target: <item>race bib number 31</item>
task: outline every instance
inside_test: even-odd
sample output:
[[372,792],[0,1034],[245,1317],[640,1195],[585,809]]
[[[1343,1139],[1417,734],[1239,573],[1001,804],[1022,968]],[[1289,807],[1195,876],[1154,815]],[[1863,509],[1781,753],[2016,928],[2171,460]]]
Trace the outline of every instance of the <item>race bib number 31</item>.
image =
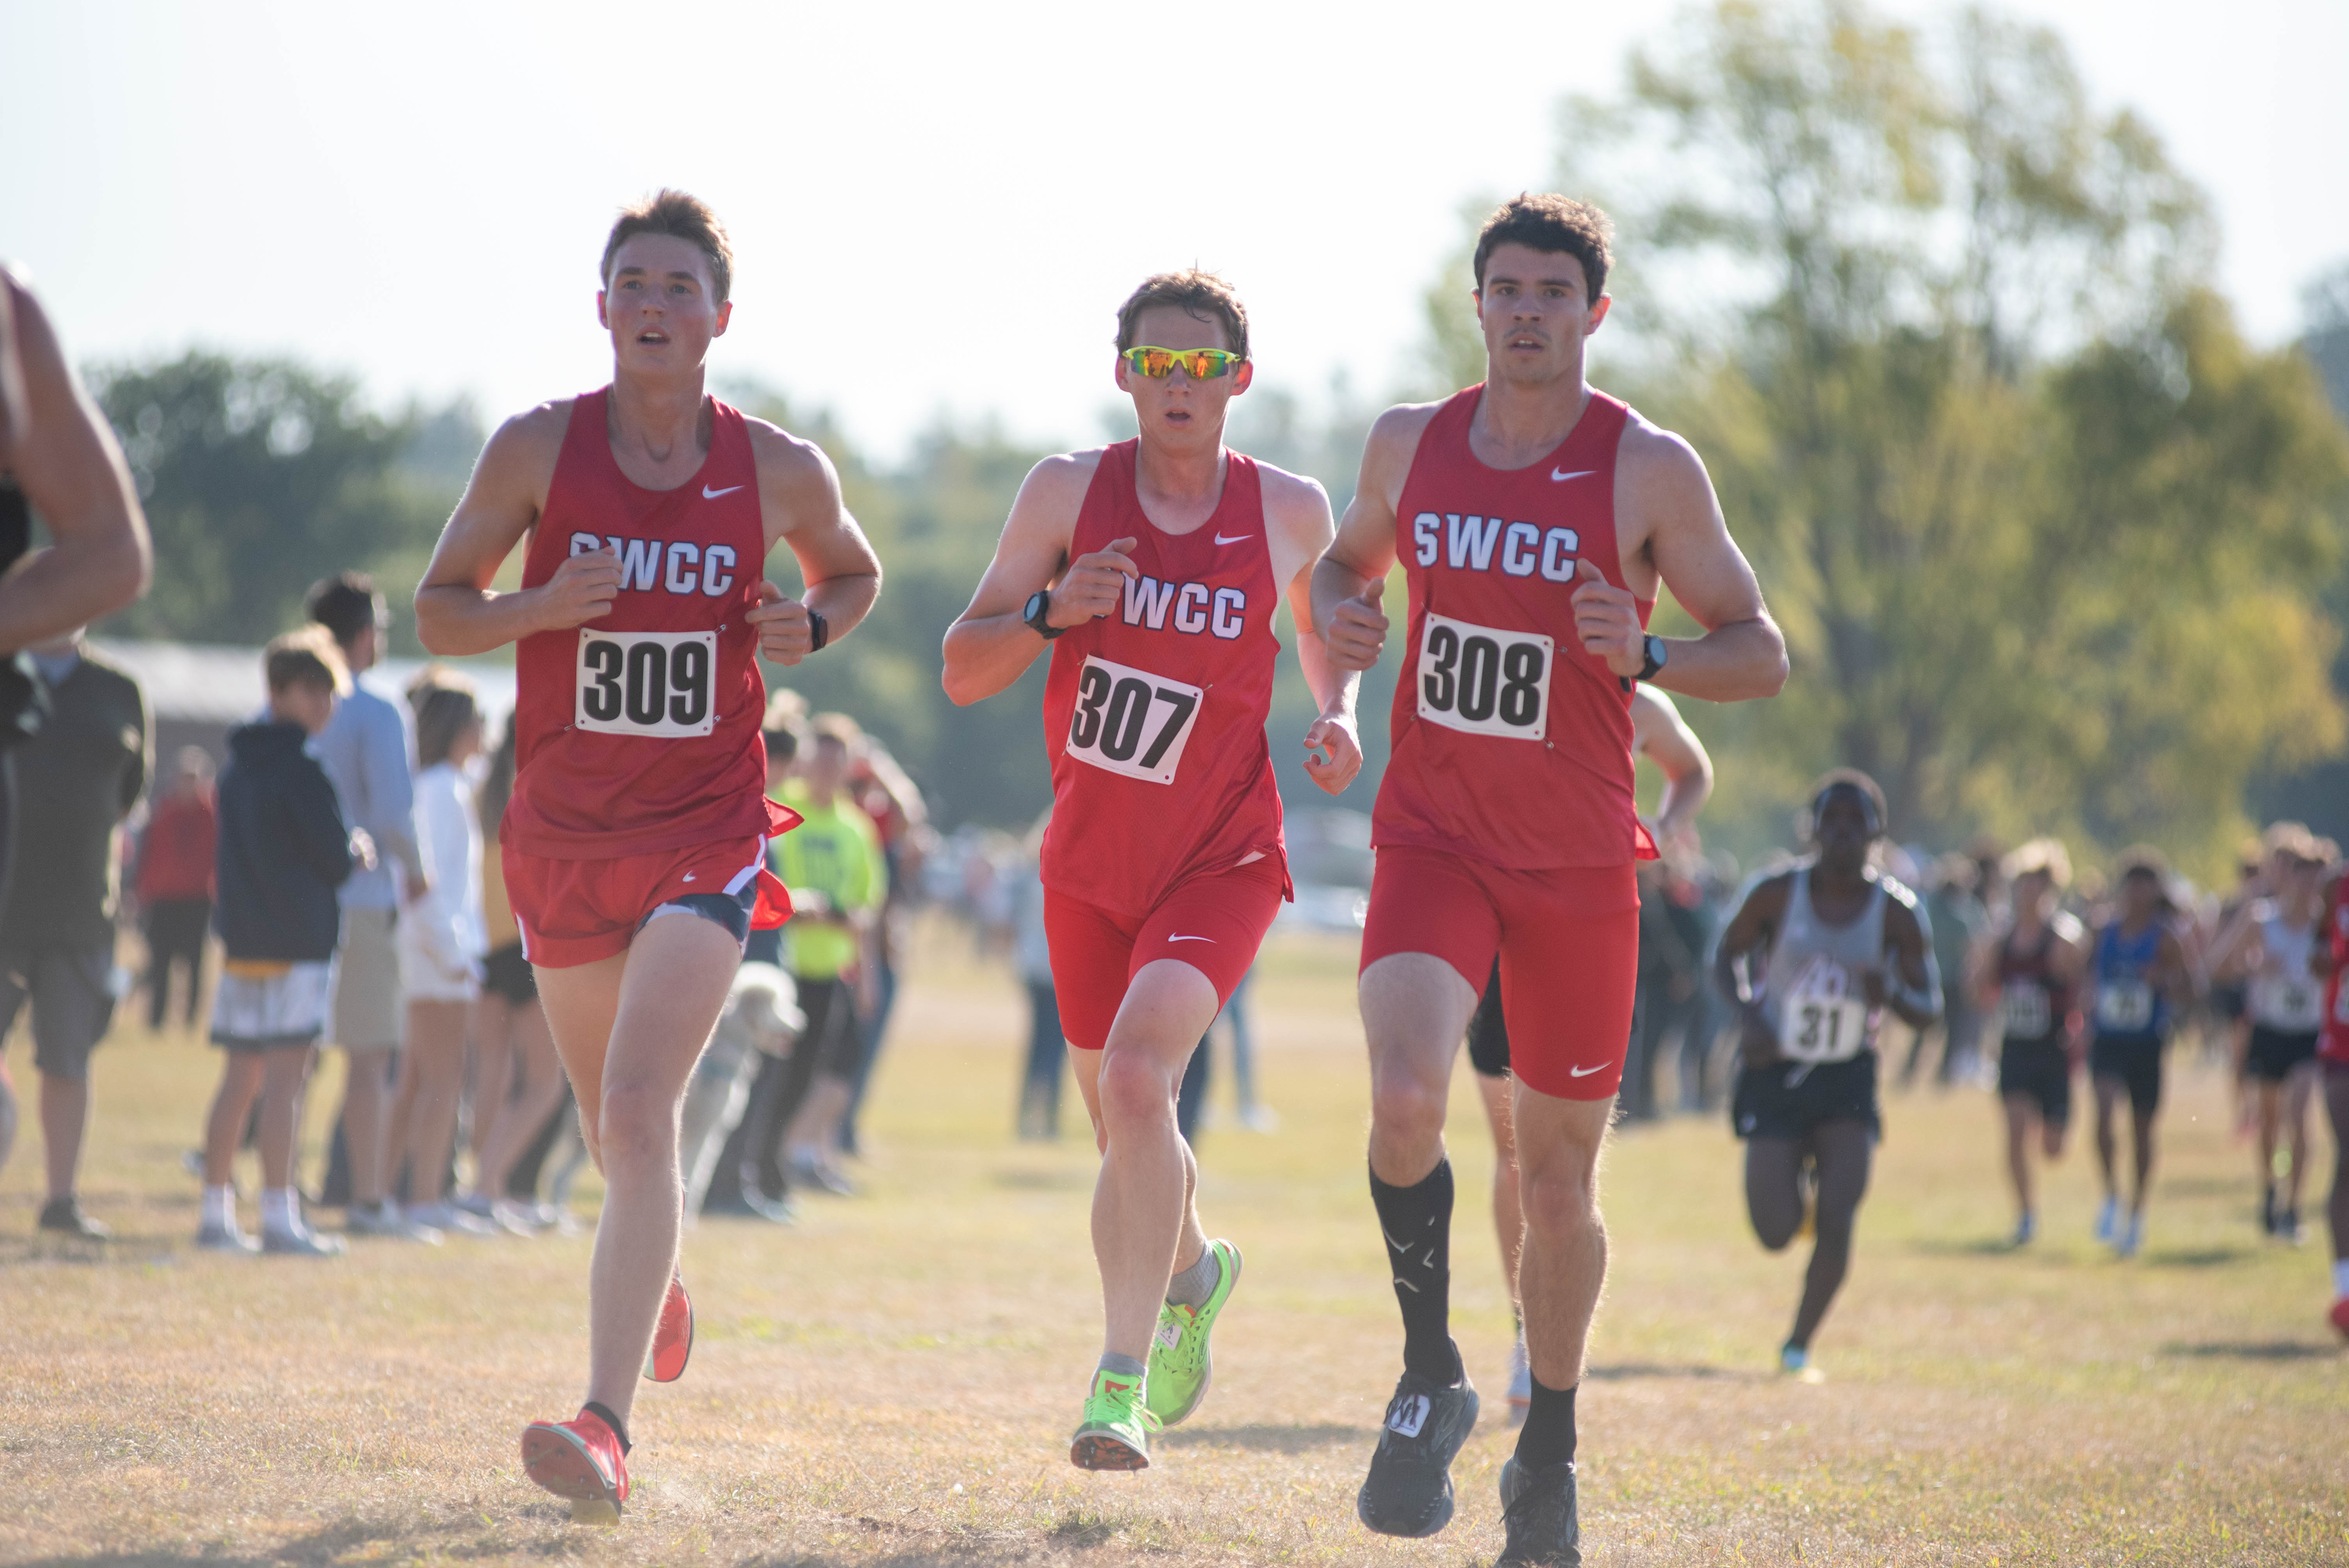
[[1067,743],[1068,754],[1107,771],[1161,785],[1172,784],[1204,699],[1204,689],[1096,657],[1088,657],[1081,670]]
[[588,732],[662,738],[702,737],[713,733],[716,632],[598,632],[581,630],[574,727]]
[[1418,717],[1461,732],[1537,741],[1546,739],[1546,711],[1554,641],[1548,636],[1489,628],[1429,613],[1425,616],[1418,668]]

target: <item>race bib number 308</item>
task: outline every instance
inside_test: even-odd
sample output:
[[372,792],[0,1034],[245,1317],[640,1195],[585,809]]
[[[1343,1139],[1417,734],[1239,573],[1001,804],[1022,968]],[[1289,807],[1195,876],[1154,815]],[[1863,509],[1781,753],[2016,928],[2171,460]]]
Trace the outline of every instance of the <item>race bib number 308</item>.
[[588,732],[661,738],[702,737],[714,732],[716,632],[602,632],[580,631],[574,727]]
[[1554,641],[1548,636],[1489,628],[1430,613],[1425,616],[1418,668],[1417,712],[1421,719],[1462,732],[1537,741],[1546,739],[1546,711]]
[[1068,754],[1106,771],[1161,785],[1172,784],[1203,702],[1204,689],[1094,656],[1087,658],[1081,670],[1067,742]]

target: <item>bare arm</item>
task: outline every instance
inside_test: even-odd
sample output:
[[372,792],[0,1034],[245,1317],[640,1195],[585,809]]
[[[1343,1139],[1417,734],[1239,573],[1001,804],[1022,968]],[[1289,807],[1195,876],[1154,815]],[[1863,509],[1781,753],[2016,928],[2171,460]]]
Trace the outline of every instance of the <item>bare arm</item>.
[[767,549],[780,541],[791,548],[805,585],[801,600],[791,600],[772,581],[762,582],[761,602],[745,619],[759,630],[761,656],[777,663],[794,666],[814,649],[810,610],[824,617],[828,646],[850,632],[867,615],[881,588],[882,568],[868,541],[843,505],[836,469],[819,447],[762,421],[750,421],[749,428],[758,473]]
[[2193,966],[2183,944],[2174,931],[2164,928],[2158,940],[2154,968],[2154,982],[2175,1010],[2182,1012],[2191,1007],[2198,993]]
[[[1644,542],[1640,554],[1684,609],[1707,631],[1695,640],[1668,640],[1668,662],[1653,682],[1675,692],[1723,703],[1772,696],[1784,686],[1788,668],[1783,637],[1767,612],[1753,570],[1729,534],[1708,474],[1693,449],[1682,438],[1641,423],[1625,430],[1617,471],[1617,513]],[[1587,650],[1604,658],[1619,677],[1634,677],[1645,662],[1644,638],[1627,590],[1587,579],[1574,595],[1578,626]]]
[[1885,946],[1900,983],[1886,989],[1881,1002],[1913,1028],[1922,1029],[1942,1015],[1942,996],[1929,971],[1930,955],[1921,924],[1913,908],[1888,896],[1885,912]]
[[964,706],[1001,692],[1016,682],[1048,644],[1021,616],[1028,599],[1039,590],[1052,589],[1048,623],[1063,630],[1099,616],[1115,605],[1123,580],[1138,570],[1114,547],[1069,563],[1067,557],[1077,517],[1099,460],[1098,452],[1048,457],[1030,472],[1013,504],[992,559],[975,590],[973,600],[945,635],[942,684],[949,699]]
[[1367,440],[1355,493],[1328,549],[1314,566],[1310,586],[1312,619],[1333,662],[1342,670],[1361,671],[1378,663],[1389,622],[1378,606],[1385,582],[1397,559],[1397,506],[1419,441],[1437,406],[1407,405],[1388,409],[1374,424]]
[[1657,763],[1667,779],[1654,824],[1656,838],[1665,843],[1694,842],[1694,821],[1713,790],[1714,770],[1708,752],[1667,695],[1644,684],[1635,689],[1631,705],[1635,754],[1645,754]]
[[568,404],[547,404],[508,420],[492,435],[426,569],[415,597],[418,638],[432,653],[455,656],[484,653],[542,630],[580,626],[609,612],[620,581],[617,559],[607,549],[567,557],[547,583],[509,593],[493,592],[489,585],[506,559],[539,519],[570,415]]
[[1313,567],[1331,545],[1335,532],[1327,496],[1319,483],[1260,463],[1268,538],[1274,582],[1283,583],[1296,627],[1297,656],[1308,687],[1317,703],[1317,717],[1303,738],[1307,772],[1327,794],[1341,794],[1360,772],[1361,760],[1356,711],[1359,672],[1336,666],[1314,621],[1312,597]]
[[28,553],[0,583],[0,652],[11,652],[92,623],[136,600],[146,590],[152,557],[145,521],[119,447],[101,415],[75,377],[36,297],[0,269],[0,361],[15,361],[3,373],[9,396],[0,416],[0,462],[46,525],[52,543]]
[[1740,1047],[1748,1063],[1757,1065],[1777,1056],[1776,1036],[1756,996],[1740,974],[1738,964],[1770,943],[1783,919],[1792,884],[1791,874],[1780,874],[1755,886],[1723,932],[1716,948],[1713,977],[1717,991],[1737,1009],[1741,1020]]

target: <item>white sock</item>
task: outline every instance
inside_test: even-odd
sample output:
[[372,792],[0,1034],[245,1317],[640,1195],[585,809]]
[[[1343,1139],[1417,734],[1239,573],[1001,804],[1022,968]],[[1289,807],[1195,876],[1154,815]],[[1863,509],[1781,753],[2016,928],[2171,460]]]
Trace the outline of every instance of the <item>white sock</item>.
[[2334,1287],[2337,1299],[2349,1299],[2349,1259],[2336,1259],[2332,1266]]
[[235,1189],[233,1185],[207,1186],[203,1189],[202,1208],[202,1222],[206,1227],[233,1228],[236,1223]]
[[298,1232],[301,1227],[298,1196],[293,1188],[265,1188],[261,1192],[262,1223],[265,1230],[282,1234]]

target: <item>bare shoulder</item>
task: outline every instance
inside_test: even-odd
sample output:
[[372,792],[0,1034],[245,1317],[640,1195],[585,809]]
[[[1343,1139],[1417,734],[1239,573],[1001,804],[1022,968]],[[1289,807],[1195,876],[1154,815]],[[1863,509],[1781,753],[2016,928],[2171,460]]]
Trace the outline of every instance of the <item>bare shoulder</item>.
[[1264,509],[1268,523],[1284,529],[1306,529],[1326,534],[1332,527],[1329,497],[1323,485],[1312,477],[1293,474],[1267,462],[1257,461],[1257,465]]
[[1039,508],[1051,512],[1065,511],[1072,524],[1099,469],[1106,449],[1097,447],[1068,453],[1053,454],[1042,459],[1033,467],[1021,487],[1017,504],[1022,508]]
[[1433,402],[1393,405],[1380,413],[1374,421],[1366,442],[1366,462],[1370,456],[1407,460],[1414,454],[1423,434],[1448,399]]
[[1617,493],[1637,501],[1672,502],[1695,498],[1710,504],[1711,482],[1701,458],[1687,438],[1657,425],[1631,408],[1617,448]]
[[474,492],[511,490],[520,487],[542,498],[552,481],[576,399],[566,398],[547,402],[506,418],[491,434],[476,465],[471,487]]
[[780,485],[789,491],[814,490],[837,492],[837,474],[831,461],[816,442],[797,436],[766,420],[745,415],[745,423],[762,486]]
[[1797,874],[1793,868],[1764,878],[1753,886],[1738,913],[1772,921],[1781,917],[1785,911]]

